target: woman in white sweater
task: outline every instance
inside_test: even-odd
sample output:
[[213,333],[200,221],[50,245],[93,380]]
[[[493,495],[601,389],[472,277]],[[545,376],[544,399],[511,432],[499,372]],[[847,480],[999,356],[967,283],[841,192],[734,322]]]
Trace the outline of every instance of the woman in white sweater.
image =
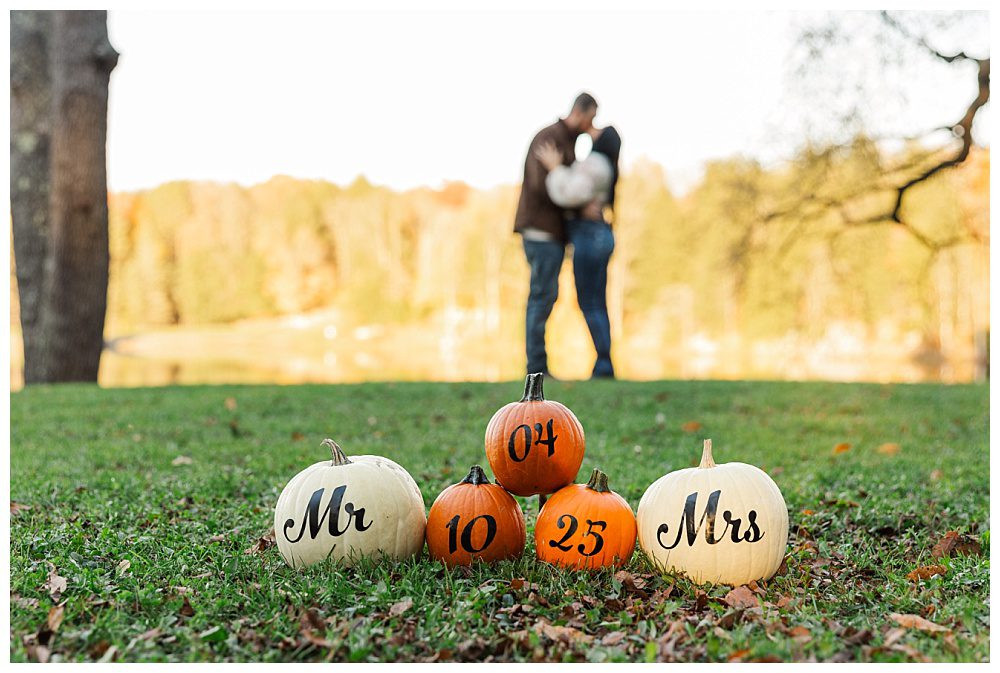
[[610,355],[611,344],[609,319],[606,300],[607,266],[614,247],[614,237],[610,225],[604,218],[605,209],[614,207],[621,139],[615,127],[609,126],[602,129],[590,129],[593,140],[592,152],[584,159],[567,166],[562,164],[562,155],[552,146],[544,146],[538,150],[537,156],[549,172],[546,178],[546,189],[552,202],[571,211],[571,218],[567,225],[567,234],[574,248],[573,257],[574,274],[578,300],[593,340],[597,357],[592,373],[592,378],[614,378],[614,370]]

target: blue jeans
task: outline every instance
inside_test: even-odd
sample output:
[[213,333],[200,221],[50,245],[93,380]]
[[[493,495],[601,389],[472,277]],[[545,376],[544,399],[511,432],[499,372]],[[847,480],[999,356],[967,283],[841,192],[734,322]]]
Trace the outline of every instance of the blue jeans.
[[565,252],[564,244],[556,241],[536,241],[521,239],[530,268],[530,288],[526,311],[526,339],[527,373],[548,372],[547,357],[545,345],[545,328],[547,320],[558,297],[558,279]]
[[567,224],[567,232],[573,247],[573,263],[578,302],[592,337],[597,357],[592,373],[592,377],[614,377],[614,370],[610,356],[611,346],[610,324],[606,301],[607,269],[610,257],[614,249],[614,236],[609,225],[602,221],[584,220],[575,220]]

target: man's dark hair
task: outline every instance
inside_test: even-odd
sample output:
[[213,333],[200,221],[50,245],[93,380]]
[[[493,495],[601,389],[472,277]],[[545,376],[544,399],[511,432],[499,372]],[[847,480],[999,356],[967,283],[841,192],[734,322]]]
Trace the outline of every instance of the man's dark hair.
[[582,111],[588,111],[598,107],[596,99],[590,94],[586,92],[582,92],[575,98],[573,105],[573,109],[579,109]]

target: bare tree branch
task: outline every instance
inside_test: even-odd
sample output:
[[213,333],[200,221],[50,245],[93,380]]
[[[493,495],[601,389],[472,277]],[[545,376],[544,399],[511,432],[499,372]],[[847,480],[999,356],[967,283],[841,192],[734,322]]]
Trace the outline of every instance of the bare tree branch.
[[[761,214],[762,223],[789,217],[797,217],[800,221],[779,247],[786,252],[805,228],[803,224],[826,212],[838,213],[842,228],[832,234],[836,238],[847,231],[873,226],[892,225],[902,229],[934,254],[949,247],[969,242],[983,242],[984,235],[966,223],[965,232],[943,239],[931,238],[903,217],[904,198],[911,189],[945,170],[966,162],[974,143],[973,124],[978,113],[990,99],[990,57],[977,58],[964,53],[946,54],[930,45],[926,38],[915,34],[888,12],[882,11],[880,15],[883,22],[902,37],[918,45],[932,56],[949,64],[958,61],[975,62],[978,67],[976,96],[969,104],[962,118],[952,125],[932,129],[916,138],[924,138],[935,132],[949,130],[961,143],[955,148],[934,149],[910,155],[898,165],[883,167],[878,178],[836,195],[822,194],[822,184],[809,183],[797,186],[798,197],[788,204]],[[851,213],[860,200],[885,197],[887,204],[884,210],[860,216]],[[813,158],[828,162],[836,154],[857,151],[856,143],[828,146]]]

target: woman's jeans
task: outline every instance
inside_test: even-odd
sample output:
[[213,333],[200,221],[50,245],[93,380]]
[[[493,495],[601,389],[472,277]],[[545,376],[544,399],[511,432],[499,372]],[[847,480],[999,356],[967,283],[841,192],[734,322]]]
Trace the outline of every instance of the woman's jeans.
[[575,220],[567,224],[568,237],[573,246],[573,265],[578,302],[590,332],[598,356],[592,372],[592,377],[615,377],[610,355],[611,345],[610,324],[606,301],[607,269],[610,257],[614,249],[614,236],[609,225],[602,221],[586,220]]

